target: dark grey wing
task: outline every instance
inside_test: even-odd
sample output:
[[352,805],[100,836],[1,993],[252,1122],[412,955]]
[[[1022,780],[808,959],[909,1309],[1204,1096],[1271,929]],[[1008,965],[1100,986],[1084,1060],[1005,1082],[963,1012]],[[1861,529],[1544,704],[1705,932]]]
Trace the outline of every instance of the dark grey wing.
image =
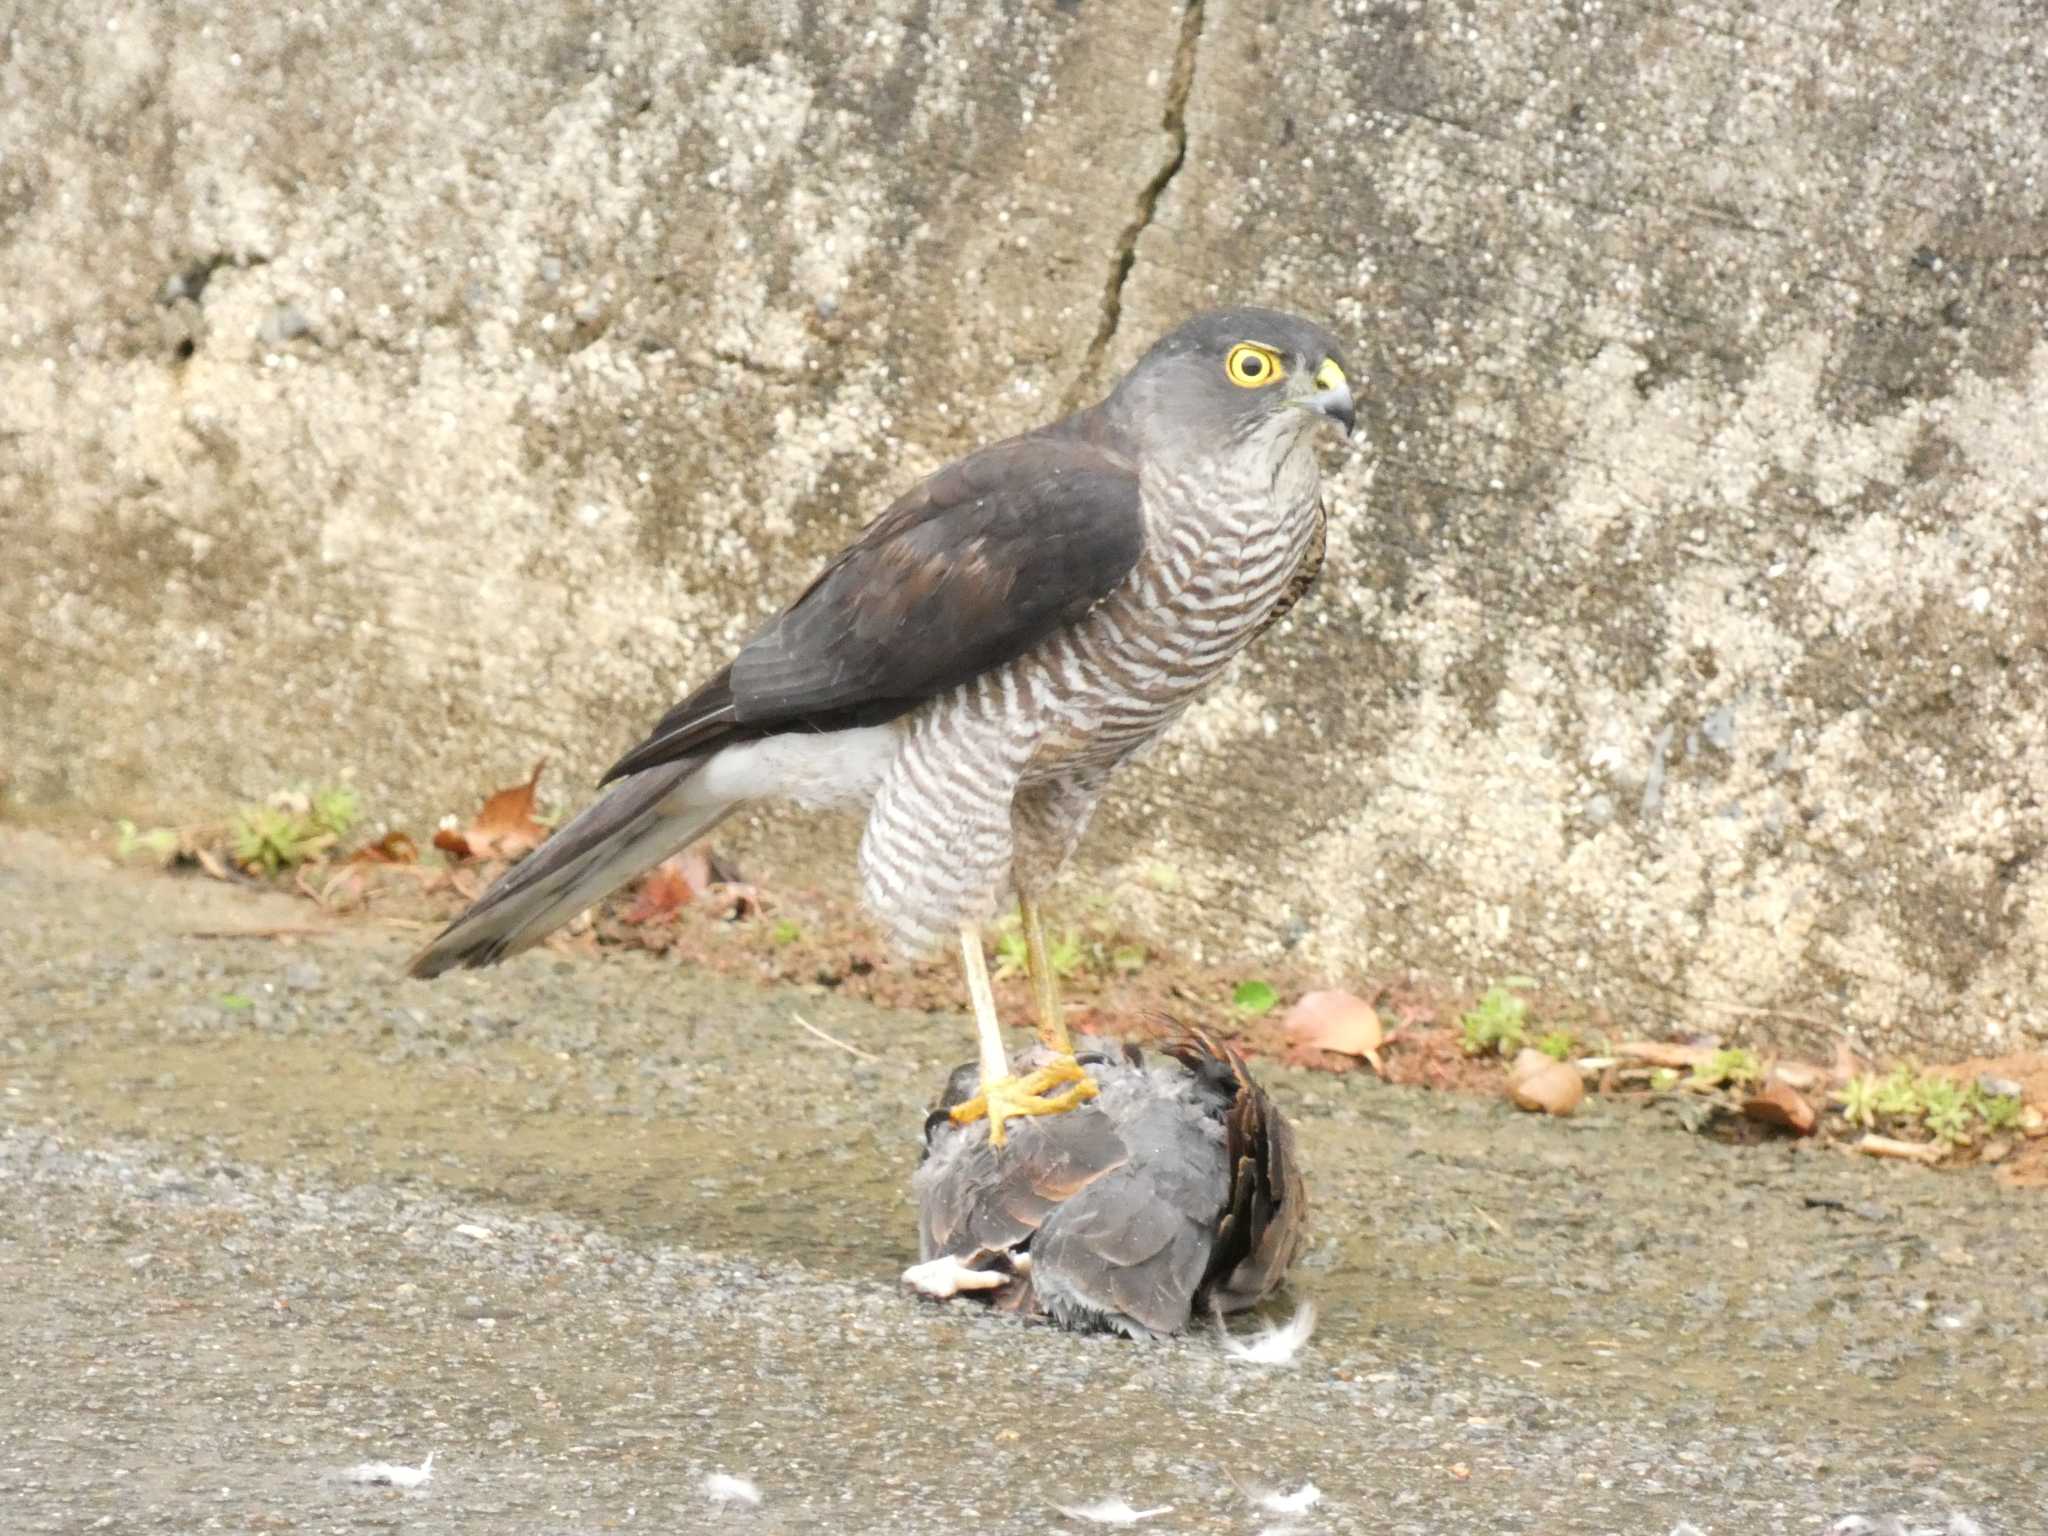
[[1067,1327],[1105,1327],[1137,1336],[1177,1334],[1189,1326],[1198,1290],[1210,1262],[1226,1184],[1224,1137],[1208,1103],[1150,1080],[1140,1090],[1121,1096],[1107,1083],[1099,1100],[1131,1152],[1127,1164],[1085,1187],[1050,1216],[1032,1247],[1031,1283],[1041,1306]]
[[1229,1183],[1206,1273],[1201,1281],[1199,1301],[1226,1313],[1249,1309],[1277,1289],[1307,1244],[1307,1197],[1293,1130],[1251,1075],[1240,1053],[1200,1032],[1193,1032],[1168,1050],[1205,1081],[1227,1085],[1230,1096],[1224,1120]]
[[830,730],[884,722],[1025,652],[1056,630],[1077,621],[1121,583],[1136,563],[1144,539],[1137,473],[1125,459],[1078,436],[1040,432],[992,445],[943,469],[898,501],[840,554],[784,612],[746,644],[726,669],[665,716],[648,738],[608,770],[606,782],[710,747],[723,739],[790,729]]
[[978,1068],[971,1063],[954,1071],[939,1105],[926,1120],[926,1153],[911,1182],[919,1211],[920,1259],[950,1255],[966,1261],[1027,1246],[1054,1210],[1091,1183],[1123,1165],[1130,1155],[1107,1117],[1090,1105],[1065,1114],[1011,1124],[1006,1146],[999,1151],[989,1145],[985,1120],[960,1128],[945,1113],[977,1092]]

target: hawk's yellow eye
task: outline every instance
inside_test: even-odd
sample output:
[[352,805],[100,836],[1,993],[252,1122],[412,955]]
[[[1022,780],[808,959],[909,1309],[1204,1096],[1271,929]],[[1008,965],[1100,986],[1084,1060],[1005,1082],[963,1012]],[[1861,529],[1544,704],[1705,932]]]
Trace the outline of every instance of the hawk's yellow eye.
[[1250,342],[1241,342],[1230,349],[1225,362],[1226,374],[1233,384],[1248,388],[1261,387],[1285,378],[1285,368],[1278,354],[1269,348]]

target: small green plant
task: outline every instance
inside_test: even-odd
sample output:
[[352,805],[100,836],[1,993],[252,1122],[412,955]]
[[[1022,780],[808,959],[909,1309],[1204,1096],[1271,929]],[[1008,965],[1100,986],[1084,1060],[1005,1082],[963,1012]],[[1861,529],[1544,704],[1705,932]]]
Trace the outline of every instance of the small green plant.
[[1062,979],[1070,979],[1080,971],[1086,957],[1080,934],[1070,930],[1062,936],[1048,945],[1047,956],[1048,962],[1055,975]]
[[1923,1118],[1926,1129],[1941,1140],[1952,1145],[1965,1144],[1973,1139],[1973,1122],[1976,1116],[1965,1090],[1951,1079],[1940,1077],[1922,1078],[1919,1084]]
[[296,866],[312,858],[334,842],[332,835],[319,832],[305,816],[267,806],[248,806],[237,813],[229,829],[230,850],[237,861],[245,867],[271,874]]
[[254,1000],[247,995],[236,993],[224,993],[217,999],[219,1006],[228,1011],[245,1011],[254,1008]]
[[1980,1131],[1999,1134],[2019,1127],[2023,1112],[2022,1100],[2011,1095],[1989,1094],[1976,1084],[1965,1086],[1938,1074],[1923,1075],[1910,1066],[1901,1066],[1882,1076],[1866,1073],[1851,1078],[1833,1096],[1847,1122],[1868,1130],[1885,1125],[1903,1131],[1919,1129],[1951,1146],[1970,1144]]
[[1877,1102],[1879,1094],[1878,1080],[1872,1074],[1858,1074],[1848,1080],[1834,1096],[1836,1102],[1841,1106],[1844,1118],[1852,1124],[1868,1129],[1874,1128],[1881,1114]]
[[1741,1087],[1760,1081],[1762,1074],[1761,1065],[1754,1052],[1742,1048],[1723,1048],[1715,1051],[1709,1058],[1693,1067],[1690,1082],[1703,1087],[1731,1086]]
[[360,818],[360,797],[353,788],[345,785],[334,785],[313,791],[308,797],[308,815],[316,828],[337,838],[347,835]]
[[771,941],[779,946],[786,946],[797,942],[802,936],[801,926],[791,919],[785,918],[775,923],[770,933]]
[[228,837],[230,852],[243,867],[271,874],[298,866],[325,853],[352,829],[359,817],[359,796],[348,786],[331,786],[313,791],[302,790],[282,792],[263,805],[244,806],[230,822]]
[[1902,1118],[1918,1115],[1923,1108],[1917,1072],[1909,1067],[1902,1065],[1876,1083],[1874,1091],[1874,1103],[1879,1115]]
[[[994,975],[1000,980],[1028,973],[1028,945],[1018,920],[1013,916],[1006,920],[997,939]],[[1047,945],[1047,960],[1054,974],[1061,979],[1071,979],[1087,967],[1090,959],[1090,947],[1078,931],[1070,929]]]
[[181,838],[175,829],[163,827],[140,829],[130,820],[122,819],[117,822],[117,856],[125,860],[144,853],[160,864],[168,864],[179,852]]
[[1013,917],[1007,921],[996,942],[996,962],[994,972],[996,979],[1004,979],[1025,974],[1028,969],[1028,946],[1020,928]]
[[1537,1041],[1536,1049],[1558,1061],[1564,1061],[1570,1059],[1577,1047],[1576,1037],[1570,1029],[1557,1029],[1548,1032]]
[[1974,1107],[1988,1130],[1996,1133],[2017,1129],[2022,1121],[2023,1100],[2016,1096],[2001,1094],[1987,1094],[1973,1087],[1972,1092]]
[[1263,980],[1248,980],[1238,984],[1234,990],[1232,1000],[1234,1008],[1248,1017],[1259,1017],[1273,1010],[1279,1000],[1278,993],[1271,984]]
[[1515,989],[1533,987],[1536,983],[1529,978],[1511,977],[1488,989],[1474,1008],[1461,1017],[1463,1050],[1472,1055],[1494,1054],[1510,1056],[1527,1044],[1527,1002]]
[[1661,1067],[1653,1070],[1650,1079],[1651,1088],[1659,1092],[1669,1092],[1677,1086],[1680,1080],[1680,1074],[1675,1068]]

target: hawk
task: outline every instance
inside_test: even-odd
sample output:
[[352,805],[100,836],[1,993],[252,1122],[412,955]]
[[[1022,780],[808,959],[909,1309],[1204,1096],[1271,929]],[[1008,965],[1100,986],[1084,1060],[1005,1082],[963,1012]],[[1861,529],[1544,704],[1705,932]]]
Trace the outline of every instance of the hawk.
[[[980,1089],[950,1111],[961,1125],[986,1116],[990,1142],[1003,1146],[1007,1118],[1069,1111],[1098,1093],[1073,1051],[1045,941],[1040,897],[1071,855],[1115,770],[1165,732],[1245,645],[1300,597],[1321,563],[1325,520],[1313,434],[1322,423],[1353,429],[1354,401],[1336,338],[1315,323],[1271,309],[1240,307],[1199,314],[1157,341],[1098,404],[955,461],[904,494],[603,777],[607,791],[496,883],[410,961],[414,976],[493,963],[527,946],[756,799],[866,808],[858,871],[867,904],[901,949],[915,954],[957,935],[977,1029]],[[1021,920],[1044,1060],[1024,1074],[1011,1073],[990,984],[982,928],[1014,894]]]

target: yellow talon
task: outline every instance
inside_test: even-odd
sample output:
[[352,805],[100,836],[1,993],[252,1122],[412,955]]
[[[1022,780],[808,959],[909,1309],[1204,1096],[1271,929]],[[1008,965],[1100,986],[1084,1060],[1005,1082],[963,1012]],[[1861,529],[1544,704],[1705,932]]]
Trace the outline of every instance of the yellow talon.
[[[1098,1087],[1071,1055],[1058,1057],[1023,1077],[1012,1075],[984,1085],[982,1092],[949,1111],[952,1122],[963,1125],[986,1116],[990,1122],[989,1137],[992,1146],[1002,1147],[1007,1139],[1003,1123],[1009,1118],[1061,1114],[1097,1097]],[[1048,1090],[1068,1084],[1064,1091],[1048,1096]]]

